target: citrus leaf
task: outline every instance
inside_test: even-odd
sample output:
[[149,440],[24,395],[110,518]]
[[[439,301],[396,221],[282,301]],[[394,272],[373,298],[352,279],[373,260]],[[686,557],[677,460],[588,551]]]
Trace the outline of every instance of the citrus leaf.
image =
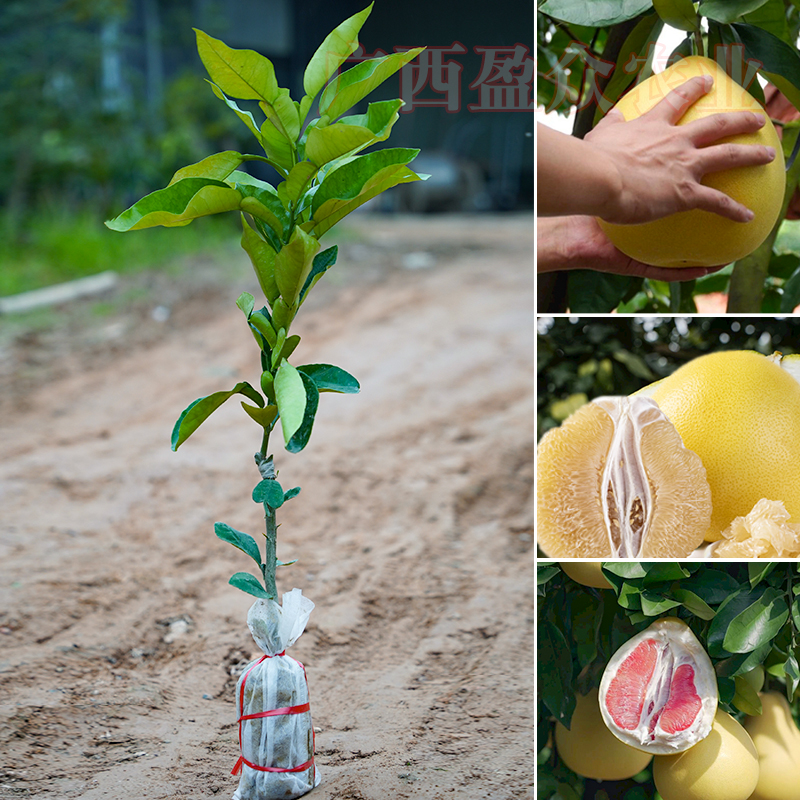
[[325,38],[308,63],[303,76],[303,82],[305,94],[312,100],[327,82],[336,72],[344,61],[358,48],[358,34],[373,8],[373,2],[368,7],[347,19],[339,25]]
[[241,196],[237,191],[221,181],[198,177],[182,179],[165,188],[147,195],[117,217],[106,222],[106,226],[115,231],[131,231],[161,225],[167,227],[173,227],[186,225],[196,218],[232,210],[239,207]]
[[757,561],[748,563],[748,576],[751,587],[755,586],[763,580],[776,568],[777,564],[773,562],[769,562],[765,563]]
[[653,6],[661,19],[666,23],[676,29],[692,32],[698,30],[699,26],[699,19],[692,0],[653,0]]
[[255,178],[243,172],[237,171],[231,174],[230,179],[242,198],[240,205],[243,210],[266,223],[281,240],[290,222],[289,213],[281,201],[275,188],[270,184]]
[[750,13],[766,3],[768,0],[738,0],[738,2],[731,2],[731,0],[703,0],[700,5],[698,12],[703,16],[721,23],[729,23],[733,22],[744,14]]
[[294,560],[284,562],[280,560],[276,560],[276,567],[289,566],[293,565],[293,564],[297,563],[297,559],[292,559]]
[[317,166],[310,161],[299,161],[292,169],[289,174],[286,181],[286,187],[287,195],[293,203],[298,200],[305,190],[311,180],[317,172]]
[[299,227],[295,227],[289,242],[285,244],[275,259],[275,279],[281,295],[288,306],[294,306],[305,283],[312,269],[314,258],[320,248],[320,244],[317,238],[308,234]]
[[239,99],[253,99],[271,102],[278,96],[278,88],[273,65],[266,57],[252,50],[237,50],[195,28],[198,53],[210,77],[227,95]]
[[595,27],[607,27],[638,16],[652,7],[652,0],[619,0],[613,3],[588,3],[583,0],[548,0],[544,4],[538,5],[538,11],[560,20],[574,24]]
[[316,255],[312,263],[312,268],[299,295],[298,304],[302,304],[308,293],[323,275],[336,261],[338,253],[338,246],[334,245]]
[[250,324],[264,337],[269,348],[275,347],[277,340],[277,335],[264,309],[252,314],[249,319]]
[[681,602],[691,613],[700,618],[706,620],[714,619],[715,611],[696,594],[688,589],[678,588],[672,591],[673,596]]
[[264,400],[260,393],[247,382],[239,382],[232,390],[217,392],[205,397],[196,400],[185,409],[177,420],[172,432],[171,443],[172,450],[176,451],[181,444],[218,408],[227,400],[235,394],[243,394],[254,402],[260,407],[264,407]]
[[293,165],[294,161],[294,153],[292,144],[273,122],[268,117],[262,125],[260,131],[261,143],[270,159],[276,163],[287,173]]
[[294,453],[299,452],[305,447],[310,437],[318,406],[319,398],[319,393],[314,383],[308,376],[303,373],[298,373],[303,383],[306,394],[306,403],[302,423],[286,444],[286,449],[290,452]]
[[572,687],[573,667],[570,647],[563,632],[552,623],[548,618],[538,624],[537,653],[539,663],[548,665],[548,669],[540,671],[538,687],[543,702],[557,720],[568,728],[575,705],[575,694]]
[[641,602],[642,612],[649,617],[657,616],[681,605],[680,600],[670,599],[649,591],[645,591],[641,593]]
[[241,404],[246,413],[258,424],[266,430],[270,428],[277,416],[277,407],[273,405],[268,405],[263,408],[255,407],[243,402]]
[[273,102],[259,102],[260,107],[264,112],[267,119],[273,123],[278,131],[293,145],[296,141],[300,132],[300,122],[298,109],[290,97],[288,89],[280,88],[276,97]]
[[[717,610],[716,616],[712,621],[708,630],[707,641],[709,655],[713,658],[723,658],[731,654],[723,645],[729,625],[739,614],[747,609],[760,598],[764,591],[761,587],[752,589],[745,587],[739,587],[733,578],[736,587],[724,600]],[[700,588],[692,588],[702,597]]]
[[[276,284],[274,274],[275,251],[261,236],[248,225],[244,215],[242,215],[243,232],[241,242],[242,247],[248,255],[263,293],[271,305],[280,294]],[[252,313],[252,306],[249,311]]]
[[251,573],[239,572],[229,578],[229,584],[242,591],[258,598],[265,599],[275,599],[274,596],[267,593],[261,584]]
[[406,51],[396,53],[379,58],[366,60],[333,78],[322,93],[319,103],[319,114],[328,116],[330,120],[334,120],[350,109],[392,75],[422,52],[425,48],[419,47]]
[[240,109],[238,105],[225,94],[220,87],[212,81],[207,81],[210,85],[215,96],[222,100],[240,119],[256,138],[264,148],[264,142],[261,132],[255,121],[254,117],[250,112]]
[[332,392],[348,394],[354,394],[360,392],[360,386],[356,378],[341,368],[327,364],[310,364],[299,366],[297,370],[312,379],[319,392]]
[[180,180],[197,177],[223,181],[246,159],[243,155],[235,151],[225,151],[207,157],[196,163],[179,169],[173,176],[168,185],[168,187]]
[[266,504],[273,509],[277,509],[284,503],[284,492],[280,484],[273,478],[269,478],[261,481],[254,489],[252,495],[253,501],[260,504]]
[[677,562],[667,563],[657,563],[646,563],[642,565],[646,571],[643,582],[646,587],[658,582],[665,581],[681,580],[689,576],[690,572]]
[[770,642],[780,631],[789,616],[789,609],[781,592],[770,586],[756,601],[732,620],[724,636],[723,645],[724,649],[731,653],[748,653]]
[[260,568],[261,566],[261,554],[256,540],[250,535],[237,530],[224,523],[217,522],[214,527],[215,533],[218,538],[231,544],[251,557]]
[[301,487],[298,486],[286,491],[284,495],[284,502],[285,502],[297,496],[301,492]]
[[751,685],[741,675],[734,678],[735,684],[735,692],[732,703],[738,709],[748,715],[755,716],[762,714],[762,704],[759,695]]
[[279,410],[285,443],[288,444],[292,437],[302,424],[306,407],[306,391],[301,375],[289,362],[284,360],[279,368],[274,380],[274,385],[277,405]]
[[244,314],[247,320],[253,312],[254,306],[254,296],[247,292],[243,292],[236,301],[236,304]]

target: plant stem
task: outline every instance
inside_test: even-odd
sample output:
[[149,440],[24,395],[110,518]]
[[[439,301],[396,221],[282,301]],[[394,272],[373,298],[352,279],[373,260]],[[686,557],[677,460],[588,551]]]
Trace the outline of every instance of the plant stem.
[[275,578],[276,572],[276,563],[277,527],[275,510],[271,508],[265,503],[264,505],[266,524],[266,548],[265,561],[263,569],[263,575],[266,591],[277,600],[277,591]]

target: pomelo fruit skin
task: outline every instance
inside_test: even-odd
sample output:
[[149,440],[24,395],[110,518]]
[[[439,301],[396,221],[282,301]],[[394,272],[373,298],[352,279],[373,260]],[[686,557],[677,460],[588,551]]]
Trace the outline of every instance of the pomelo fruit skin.
[[756,787],[759,776],[758,754],[752,740],[745,730],[732,716],[719,709],[716,714],[710,735],[686,751],[673,755],[656,755],[653,764],[653,776],[657,790],[664,800],[748,800]]
[[[628,256],[647,264],[663,267],[716,266],[731,263],[753,252],[766,238],[777,221],[782,206],[785,182],[784,161],[781,144],[773,124],[767,116],[765,125],[755,133],[729,137],[715,143],[759,144],[775,148],[776,158],[768,164],[743,167],[706,174],[700,182],[723,192],[752,210],[756,217],[748,223],[736,222],[714,213],[696,209],[677,213],[661,219],[641,224],[619,225],[597,220],[600,226],[615,246]],[[712,59],[691,55],[638,85],[620,99],[616,107],[628,121],[642,115],[651,109],[673,89],[695,76],[710,75],[715,79],[712,89],[689,108],[677,124],[681,125],[712,114],[741,110],[749,110],[766,115],[762,106],[738,84]]]
[[613,654],[606,667],[600,682],[599,697],[600,710],[605,724],[616,737],[632,747],[655,754],[673,754],[687,750],[706,737],[711,731],[718,700],[716,676],[709,657],[691,630],[682,620],[672,617],[663,617],[629,640]]
[[762,703],[762,716],[747,716],[744,726],[754,743],[759,759],[759,780],[750,800],[800,800],[800,733],[793,720],[788,702],[783,694],[776,692],[767,692],[760,695]]
[[710,526],[704,538],[716,542],[735,517],[745,517],[761,498],[783,501],[793,523],[800,523],[800,385],[790,372],[755,351],[722,351],[695,358],[642,393],[652,397],[678,431],[685,446],[699,456],[703,464],[711,491],[712,512]]
[[627,746],[614,737],[603,723],[598,702],[598,690],[595,686],[586,696],[578,695],[569,730],[560,723],[556,724],[555,739],[556,749],[561,759],[571,770],[584,777],[596,780],[622,780],[630,778],[642,771],[650,763],[652,755]]
[[610,582],[605,577],[602,572],[602,563],[597,561],[591,561],[575,562],[563,561],[558,563],[564,572],[575,581],[580,584],[586,586],[603,589],[612,589]]

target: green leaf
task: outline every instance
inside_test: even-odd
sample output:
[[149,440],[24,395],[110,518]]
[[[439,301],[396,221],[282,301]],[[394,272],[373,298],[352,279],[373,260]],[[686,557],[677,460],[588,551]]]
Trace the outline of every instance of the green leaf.
[[338,254],[338,246],[334,245],[316,255],[312,263],[312,268],[301,291],[299,296],[298,305],[303,303],[308,293],[323,275],[336,261]]
[[766,3],[768,0],[704,0],[700,5],[698,11],[700,15],[707,17],[721,23],[729,23],[733,22],[743,15],[755,10]]
[[539,671],[538,689],[543,702],[557,720],[568,727],[575,707],[575,695],[572,687],[573,669],[570,646],[563,631],[548,619],[543,619],[538,626],[537,647],[538,663],[547,665],[547,669]]
[[301,337],[298,335],[294,335],[287,337],[280,351],[280,358],[284,359],[288,359],[292,354],[301,341]]
[[284,503],[284,492],[279,482],[272,478],[262,480],[257,484],[253,491],[252,496],[253,501],[260,504],[266,504],[273,509],[278,509]]
[[664,22],[676,29],[692,32],[698,30],[699,26],[699,19],[692,0],[653,0],[653,7]]
[[677,562],[668,563],[660,562],[646,563],[643,565],[646,571],[643,583],[646,586],[650,586],[655,583],[666,581],[682,580],[690,575],[690,572]]
[[331,121],[342,115],[370,93],[388,78],[421,53],[426,48],[421,47],[402,52],[396,53],[379,58],[366,60],[338,75],[330,82],[321,95],[319,103],[319,115],[327,115]]
[[293,559],[293,560],[285,562],[280,560],[276,560],[276,567],[289,566],[293,565],[293,564],[297,563],[297,559]]
[[422,178],[405,165],[416,157],[418,150],[403,148],[388,148],[354,158],[331,171],[323,179],[313,198],[311,229],[318,238],[345,216],[366,202],[387,189],[401,183],[413,182]]
[[246,413],[258,424],[266,430],[271,428],[272,424],[276,418],[278,413],[277,407],[273,405],[268,405],[263,408],[255,407],[243,402],[241,404]]
[[194,29],[197,37],[197,46],[199,55],[211,78],[227,95],[239,99],[248,99],[263,100],[270,103],[278,96],[278,88],[273,65],[267,58],[252,50],[236,50],[229,47],[219,40],[213,38],[198,29]]
[[305,413],[307,400],[305,387],[300,373],[289,362],[284,360],[279,368],[274,381],[274,385],[284,438],[286,445],[301,426]]
[[289,241],[275,257],[275,279],[281,295],[288,306],[292,307],[297,303],[301,289],[305,284],[312,269],[314,258],[320,248],[320,244],[317,238],[308,234],[299,227],[296,227]]
[[254,297],[247,292],[243,292],[236,301],[236,304],[244,314],[247,320],[253,312],[254,306]]
[[240,382],[231,390],[218,392],[192,402],[182,413],[175,424],[172,434],[171,443],[172,450],[176,451],[181,444],[219,407],[227,400],[235,394],[243,394],[262,408],[264,404],[264,400],[260,393],[247,382]]
[[269,347],[274,348],[277,342],[277,334],[263,309],[252,314],[249,319],[250,324],[258,330],[266,340]]
[[296,141],[300,132],[300,123],[298,110],[291,98],[288,89],[280,88],[276,97],[272,102],[263,102],[259,103],[267,118],[284,137],[293,145]]
[[618,306],[630,289],[633,280],[630,276],[616,275],[588,270],[574,270],[569,273],[568,284],[569,307],[574,313],[589,312],[597,312],[608,313],[614,310]]
[[700,618],[706,620],[714,619],[715,611],[696,594],[688,589],[677,588],[672,591],[673,596],[683,604],[691,613]]
[[777,564],[773,562],[764,562],[758,560],[754,561],[749,561],[747,565],[748,571],[748,575],[751,587],[754,587],[768,576],[776,568]]
[[267,224],[281,240],[290,223],[289,213],[281,201],[275,188],[267,182],[257,179],[243,172],[237,171],[230,175],[235,187],[242,197],[241,208]]
[[762,704],[759,695],[743,676],[737,676],[734,678],[735,684],[735,692],[732,703],[738,709],[748,715],[755,716],[762,714]]
[[724,649],[731,653],[747,653],[770,642],[779,632],[789,617],[789,609],[781,592],[770,587],[750,606],[733,619],[727,629],[723,642]]
[[288,172],[294,164],[294,152],[292,144],[273,122],[268,117],[262,125],[260,130],[260,134],[262,145],[270,159],[276,163],[288,174]]
[[690,590],[696,594],[706,603],[710,605],[719,605],[725,601],[740,588],[737,580],[730,573],[712,568],[704,568],[703,570],[693,575],[681,583],[681,588]]
[[312,379],[319,392],[333,392],[349,394],[354,394],[360,392],[360,386],[356,378],[341,368],[327,364],[310,364],[299,366],[297,370]]
[[328,126],[316,126],[308,128],[305,155],[319,167],[340,157],[354,153],[374,143],[387,139],[394,124],[399,118],[398,110],[403,104],[403,100],[393,100],[370,103],[366,114],[343,117],[340,121]]
[[106,226],[113,230],[120,231],[136,230],[161,225],[167,227],[183,226],[200,217],[232,210],[239,207],[241,196],[237,191],[221,181],[200,177],[182,179],[163,189],[158,190],[146,196],[115,218],[106,222]]
[[786,282],[783,287],[783,293],[781,298],[780,311],[783,313],[787,313],[791,314],[796,307],[800,304],[800,269],[799,267]]
[[636,562],[604,562],[604,570],[612,574],[623,578],[630,579],[644,578],[647,573],[642,563]]
[[655,593],[644,590],[641,594],[641,600],[642,612],[646,615],[651,617],[663,614],[681,605],[680,600],[671,599]]
[[188,178],[203,178],[223,181],[246,159],[243,155],[235,151],[225,151],[207,157],[196,163],[179,169],[173,176],[168,185],[170,186],[180,180]]
[[304,192],[317,171],[317,166],[309,161],[300,161],[292,168],[286,181],[286,186],[287,196],[295,203]]
[[[271,305],[279,295],[274,275],[275,250],[255,231],[248,224],[243,214],[242,217],[243,231],[241,245],[249,257],[262,291]],[[249,310],[252,312],[252,305]]]
[[263,148],[264,144],[261,132],[252,114],[248,111],[240,109],[238,105],[226,95],[220,87],[212,81],[207,80],[215,96],[221,100],[233,111],[256,138]]
[[584,0],[548,0],[544,4],[538,5],[538,11],[560,20],[574,24],[592,27],[604,27],[611,26],[638,16],[652,7],[652,0],[616,0],[616,2],[588,3]]
[[299,373],[306,393],[306,402],[303,419],[301,424],[294,434],[286,444],[286,449],[290,452],[294,453],[299,452],[305,447],[310,437],[318,406],[319,398],[319,393],[314,383],[308,376],[303,373]]
[[312,100],[344,62],[358,47],[358,34],[373,8],[373,2],[368,7],[347,19],[335,28],[323,41],[308,63],[304,73],[303,82],[305,93]]
[[229,579],[229,584],[253,596],[263,599],[276,599],[266,591],[261,584],[252,574],[243,572],[238,572]]
[[237,530],[224,523],[218,522],[214,526],[215,533],[218,538],[229,543],[251,557],[260,568],[262,563],[261,558],[261,554],[256,540],[250,535]]
[[285,492],[284,497],[284,502],[285,502],[297,496],[301,492],[301,487],[297,486]]

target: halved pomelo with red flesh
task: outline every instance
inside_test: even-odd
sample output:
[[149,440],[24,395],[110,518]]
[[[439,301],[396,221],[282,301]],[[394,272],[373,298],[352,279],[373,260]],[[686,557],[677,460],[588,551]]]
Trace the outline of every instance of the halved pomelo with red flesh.
[[709,657],[688,626],[676,618],[662,618],[623,645],[609,661],[600,684],[599,701],[604,722],[614,735],[628,745],[655,754],[669,754],[683,751],[705,738],[710,732],[718,702],[716,677]]

